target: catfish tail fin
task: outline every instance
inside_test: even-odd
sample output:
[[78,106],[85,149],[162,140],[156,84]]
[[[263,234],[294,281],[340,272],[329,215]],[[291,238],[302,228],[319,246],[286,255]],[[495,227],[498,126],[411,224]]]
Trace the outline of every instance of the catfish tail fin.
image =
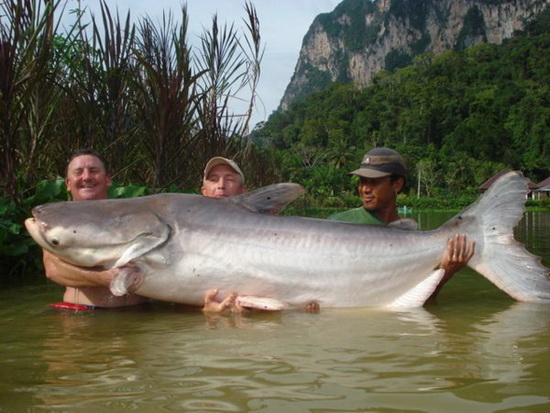
[[494,182],[484,195],[468,208],[456,216],[447,223],[450,227],[464,228],[469,237],[476,240],[476,251],[468,265],[484,276],[501,289],[517,300],[531,302],[550,302],[550,270],[541,264],[540,258],[527,251],[524,245],[514,239],[513,230],[522,217],[525,210],[525,201],[528,191],[527,179],[519,172],[512,171],[507,173]]

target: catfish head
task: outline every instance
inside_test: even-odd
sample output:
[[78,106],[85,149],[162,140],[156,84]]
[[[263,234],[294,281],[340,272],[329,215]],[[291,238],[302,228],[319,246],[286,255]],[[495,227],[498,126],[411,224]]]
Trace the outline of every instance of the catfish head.
[[104,268],[120,267],[140,257],[166,242],[172,230],[153,209],[143,202],[131,202],[127,199],[113,199],[111,200],[77,201],[52,203],[36,207],[32,210],[33,216],[25,221],[26,228],[37,243],[43,248],[72,264],[85,267],[100,266]]

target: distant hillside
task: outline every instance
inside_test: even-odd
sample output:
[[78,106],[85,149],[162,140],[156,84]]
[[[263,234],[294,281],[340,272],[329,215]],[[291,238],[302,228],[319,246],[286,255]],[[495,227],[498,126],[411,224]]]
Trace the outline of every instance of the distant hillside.
[[334,81],[351,82],[364,86],[369,84],[374,74],[383,69],[391,71],[411,64],[415,56],[427,52],[440,53],[446,50],[461,50],[480,43],[490,43],[499,44],[512,37],[513,33],[525,29],[525,24],[549,5],[549,0],[343,0],[332,13],[318,15],[305,36],[295,71],[282,99],[280,109],[287,109],[290,103],[313,92],[322,90]]
[[292,102],[286,110],[275,111],[261,128],[257,128],[251,135],[253,141],[272,152],[281,180],[303,183],[308,189],[308,193],[326,204],[341,202],[348,197],[355,200],[355,190],[347,173],[355,168],[366,151],[378,146],[392,147],[404,155],[409,173],[409,189],[430,196],[455,197],[465,193],[476,194],[478,186],[502,168],[522,170],[535,183],[550,177],[550,7],[510,38],[501,44],[478,44],[462,50],[449,50],[438,54],[427,52],[415,57],[413,64],[393,71],[382,70],[373,76],[369,85],[361,88],[351,83],[333,82],[328,87]]

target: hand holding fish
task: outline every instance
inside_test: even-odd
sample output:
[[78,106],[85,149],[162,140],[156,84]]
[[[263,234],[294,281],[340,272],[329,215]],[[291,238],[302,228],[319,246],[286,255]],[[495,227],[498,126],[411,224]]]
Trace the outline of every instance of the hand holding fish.
[[468,243],[467,238],[465,234],[456,234],[448,240],[444,256],[438,267],[439,268],[445,271],[444,277],[429,298],[428,301],[433,301],[443,286],[453,275],[466,266],[474,254],[476,244],[475,240]]
[[440,268],[445,270],[445,278],[450,277],[461,269],[467,264],[474,254],[476,245],[475,241],[467,242],[467,238],[465,234],[457,234],[448,240],[447,247],[444,255],[439,267]]
[[204,306],[202,309],[203,312],[218,313],[222,313],[228,311],[235,313],[239,313],[243,311],[243,309],[237,300],[238,296],[236,293],[232,293],[220,302],[216,298],[218,293],[218,289],[212,289],[206,293],[204,301]]

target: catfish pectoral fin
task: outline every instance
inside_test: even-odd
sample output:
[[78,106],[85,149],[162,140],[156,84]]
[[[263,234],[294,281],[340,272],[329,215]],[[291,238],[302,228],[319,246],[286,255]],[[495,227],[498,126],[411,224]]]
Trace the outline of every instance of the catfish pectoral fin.
[[144,275],[140,272],[138,268],[133,266],[120,267],[118,274],[114,276],[113,280],[111,281],[110,286],[111,293],[115,296],[123,296],[129,293],[129,289],[137,289],[142,284],[144,279]]
[[237,299],[238,304],[242,307],[250,309],[255,309],[267,311],[278,311],[288,308],[288,305],[278,300],[270,298],[265,297],[245,296],[238,296]]

